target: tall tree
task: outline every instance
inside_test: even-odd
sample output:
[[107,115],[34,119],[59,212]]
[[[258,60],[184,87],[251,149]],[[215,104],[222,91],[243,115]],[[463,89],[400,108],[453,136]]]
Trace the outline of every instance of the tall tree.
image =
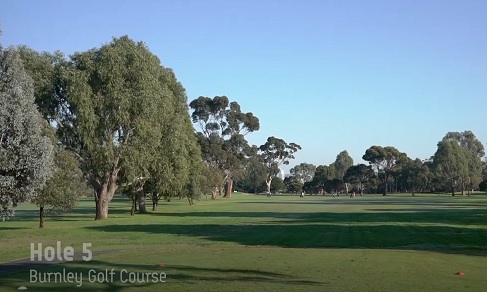
[[365,153],[362,158],[364,160],[369,162],[369,164],[374,166],[383,187],[383,195],[385,196],[387,192],[387,186],[390,178],[394,171],[396,171],[405,160],[406,162],[407,155],[401,152],[395,148],[391,146],[382,147],[380,146],[371,146]]
[[0,200],[2,208],[0,217],[4,220],[14,215],[14,209],[18,203],[31,199],[36,196],[38,190],[42,188],[51,175],[53,163],[53,146],[43,132],[45,124],[34,103],[34,97],[33,82],[24,69],[23,64],[16,49],[3,49],[0,45]]
[[422,191],[426,188],[431,178],[430,170],[429,170],[428,166],[419,159],[418,158],[414,160],[408,158],[404,164],[399,174],[398,179],[402,185],[407,189],[404,190],[410,191],[414,197],[415,192]]
[[289,160],[294,159],[294,153],[302,149],[298,144],[285,142],[283,139],[277,138],[272,136],[267,139],[266,143],[259,147],[260,153],[267,170],[266,177],[267,192],[270,193],[271,189],[272,180],[280,173],[280,166],[289,164]]
[[284,183],[288,192],[294,193],[298,193],[302,191],[303,191],[305,185],[307,186],[306,191],[310,191],[310,187],[311,188],[315,187],[310,183],[313,181],[309,181],[304,183],[300,180],[292,176],[289,176],[284,179]]
[[[96,219],[104,219],[108,217],[109,204],[121,182],[130,183],[144,181],[156,174],[172,172],[170,167],[166,172],[156,168],[171,165],[169,153],[178,153],[173,147],[173,143],[183,145],[187,139],[195,139],[192,132],[171,131],[181,121],[180,116],[189,122],[189,115],[180,108],[176,108],[175,104],[184,103],[185,96],[178,98],[177,82],[172,71],[161,66],[159,59],[141,42],[137,43],[126,37],[114,38],[110,43],[88,51],[74,54],[69,62],[50,62],[53,67],[54,85],[47,85],[45,90],[39,89],[38,100],[52,101],[43,115],[55,122],[61,142],[77,156],[81,163],[81,169],[95,191]],[[187,156],[181,155],[181,159],[192,159]],[[32,59],[36,60],[40,56],[33,55]],[[159,160],[168,158],[164,164]],[[179,181],[183,186],[186,181]]]
[[364,164],[357,164],[359,165],[355,165],[348,168],[343,178],[345,182],[356,183],[358,183],[358,187],[360,195],[363,195],[363,192],[365,187],[365,183],[370,179],[374,177],[374,171],[373,171],[371,166],[368,166]]
[[316,166],[312,164],[306,163],[299,163],[301,164],[297,165],[290,169],[290,173],[295,179],[299,181],[303,184],[312,180],[316,170]]
[[246,134],[259,130],[259,119],[250,112],[242,113],[240,106],[237,102],[230,102],[226,96],[216,96],[212,99],[208,97],[200,96],[189,104],[193,112],[191,116],[194,123],[199,126],[198,139],[202,152],[203,159],[210,169],[217,169],[222,173],[224,178],[220,185],[215,187],[221,190],[226,183],[225,197],[231,197],[233,186],[233,180],[238,172],[242,167],[245,158],[249,148],[248,142],[244,139]]
[[451,141],[442,141],[438,143],[438,148],[435,154],[433,159],[433,163],[436,175],[448,181],[449,183],[452,196],[455,196],[455,189],[461,180],[468,172],[468,159],[466,156],[466,152],[457,142]]
[[264,189],[262,187],[266,176],[266,169],[260,156],[257,155],[256,148],[252,154],[246,162],[243,180],[248,187],[247,191],[256,194]]
[[306,191],[310,192],[309,188],[314,188],[316,192],[320,194],[327,189],[326,186],[328,186],[330,181],[331,181],[336,178],[336,172],[334,163],[333,163],[328,166],[326,165],[319,165],[316,169],[312,180],[310,183],[306,184]]
[[66,95],[67,85],[63,77],[63,73],[68,65],[69,67],[69,62],[61,51],[57,51],[53,53],[45,52],[38,52],[25,46],[19,46],[18,49],[26,70],[34,81],[34,90],[35,102],[39,110],[45,119],[52,124],[62,125],[70,122],[66,120],[70,116],[64,114],[71,110]]
[[450,132],[446,134],[442,141],[453,141],[457,143],[466,151],[465,154],[467,161],[467,170],[461,178],[462,195],[466,189],[468,189],[468,194],[472,189],[478,188],[479,184],[482,180],[482,163],[481,159],[485,154],[484,148],[482,144],[471,131],[466,131],[462,132]]
[[336,178],[342,180],[346,189],[347,194],[349,191],[349,187],[347,182],[343,180],[345,174],[348,168],[349,168],[353,165],[353,161],[352,157],[349,156],[348,152],[345,150],[338,154],[334,163],[334,164],[336,171]]
[[353,166],[353,160],[350,156],[346,150],[344,150],[338,154],[334,163],[335,169],[336,178],[340,179],[342,180],[346,172],[349,167]]

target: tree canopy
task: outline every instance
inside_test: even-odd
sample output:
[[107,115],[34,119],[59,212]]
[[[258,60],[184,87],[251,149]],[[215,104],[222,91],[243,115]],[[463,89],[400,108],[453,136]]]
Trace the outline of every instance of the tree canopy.
[[277,138],[272,136],[267,139],[266,143],[260,146],[259,148],[262,159],[267,171],[266,178],[267,190],[269,194],[271,191],[271,184],[273,179],[278,175],[280,171],[279,167],[282,165],[287,165],[291,159],[294,159],[294,153],[302,149],[299,145],[295,143],[286,143],[283,139]]
[[4,49],[0,46],[0,198],[2,209],[0,216],[3,220],[14,215],[14,209],[18,203],[31,199],[36,196],[38,190],[42,188],[51,175],[53,163],[53,146],[43,131],[45,124],[34,103],[34,93],[33,82],[24,69],[23,64],[16,49]]
[[124,35],[100,47],[83,52],[77,52],[68,60],[46,54],[36,54],[24,48],[26,61],[33,72],[40,70],[47,73],[36,75],[38,85],[37,98],[41,109],[45,107],[44,116],[55,123],[61,143],[68,149],[77,155],[82,171],[95,191],[96,219],[108,218],[108,205],[121,183],[129,184],[135,181],[154,179],[161,184],[181,189],[190,182],[188,171],[194,163],[190,160],[200,159],[187,110],[185,91],[171,70],[162,66],[159,59],[151,53],[144,43],[133,41]]
[[387,191],[387,184],[393,172],[397,171],[402,163],[406,161],[407,155],[401,152],[395,148],[391,146],[381,147],[383,146],[371,146],[365,153],[362,158],[364,160],[369,162],[369,164],[375,166],[375,170],[378,176],[382,183],[383,189],[383,195],[386,195]]
[[250,112],[245,113],[241,111],[240,105],[236,102],[230,102],[226,96],[216,96],[212,99],[208,97],[201,96],[189,103],[189,105],[193,111],[191,116],[193,122],[199,126],[198,139],[201,148],[203,159],[210,169],[217,170],[222,173],[223,181],[214,187],[221,192],[225,184],[227,185],[225,193],[225,197],[231,197],[233,186],[233,180],[242,169],[243,161],[247,158],[247,154],[250,148],[245,138],[246,134],[256,131],[260,129],[259,119]]

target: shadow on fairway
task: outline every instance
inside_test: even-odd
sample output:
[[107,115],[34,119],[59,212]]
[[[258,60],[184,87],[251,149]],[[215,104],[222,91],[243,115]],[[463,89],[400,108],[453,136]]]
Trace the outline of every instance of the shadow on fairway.
[[[487,210],[480,209],[458,210],[447,210],[443,209],[437,211],[403,212],[332,213],[292,213],[288,214],[276,212],[198,212],[163,214],[167,216],[174,216],[217,217],[223,224],[195,224],[191,225],[175,224],[151,224],[91,226],[86,228],[100,231],[117,233],[130,232],[146,234],[164,234],[192,236],[207,240],[219,242],[232,242],[245,245],[258,246],[271,246],[301,248],[351,248],[427,250],[448,253],[471,254],[487,256],[485,245],[487,241],[487,233],[485,228],[477,225],[487,225]],[[224,224],[224,217],[262,217],[264,221],[253,221],[246,223],[244,219],[240,224]]]
[[[194,283],[195,281],[222,282],[236,282],[285,283],[297,285],[303,285],[322,286],[330,283],[325,282],[301,279],[289,274],[276,273],[250,269],[224,269],[182,265],[172,265],[168,262],[164,268],[160,268],[155,265],[129,264],[94,260],[89,262],[75,262],[56,265],[51,264],[26,266],[23,271],[3,275],[0,279],[0,287],[9,288],[13,291],[20,286],[26,286],[29,290],[38,291],[67,291],[74,289],[77,291],[123,291],[129,288],[142,287],[151,287],[150,289],[154,291],[171,290],[171,282],[178,279],[177,284],[186,283]],[[32,283],[30,283],[30,273],[31,268],[37,276],[40,273],[59,273],[64,271],[83,275],[82,286],[76,287],[79,283],[74,280],[70,282]],[[166,273],[166,283],[122,283],[122,280],[128,280],[128,273],[145,273],[143,272],[156,273]],[[90,279],[94,282],[99,283],[93,276],[99,273],[106,273],[107,268],[109,273],[113,268],[114,271],[113,280],[110,275],[109,281],[103,281],[96,287],[91,286]],[[126,271],[121,275],[122,270]]]
[[231,212],[182,212],[148,213],[153,216],[217,218],[266,218],[270,219],[269,223],[348,223],[352,224],[357,223],[391,223],[400,222],[417,223],[465,225],[487,225],[487,209],[455,208],[442,207],[435,210],[420,208],[404,208],[390,209],[378,208],[364,209],[371,212],[342,213],[326,212],[243,212],[239,211]]

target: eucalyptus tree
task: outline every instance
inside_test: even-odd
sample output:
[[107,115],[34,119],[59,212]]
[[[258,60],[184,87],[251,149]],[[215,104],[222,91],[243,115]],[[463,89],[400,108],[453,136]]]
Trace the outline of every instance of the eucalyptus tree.
[[326,165],[321,165],[317,166],[312,180],[311,182],[305,184],[306,191],[310,192],[310,189],[314,189],[317,193],[321,193],[329,188],[329,182],[336,178],[336,171],[334,163],[333,163],[328,166]]
[[45,186],[39,191],[38,195],[30,201],[39,207],[39,228],[43,228],[45,216],[54,211],[70,211],[76,206],[81,196],[90,194],[90,191],[82,172],[79,166],[79,162],[72,152],[66,150],[61,146],[56,146],[54,162],[55,162],[53,176],[47,181]]
[[345,187],[347,194],[349,190],[349,188],[348,183],[343,179],[347,169],[353,166],[353,160],[350,156],[346,150],[344,150],[338,154],[334,163],[335,168],[336,172],[336,178],[342,180],[343,183]]
[[109,204],[121,183],[128,184],[135,183],[143,185],[148,179],[155,179],[170,186],[180,188],[189,182],[187,172],[191,167],[193,157],[184,153],[196,153],[194,149],[196,142],[193,132],[189,130],[190,118],[186,110],[186,96],[183,88],[177,81],[172,71],[162,66],[159,59],[151,53],[144,43],[131,41],[126,35],[98,48],[76,53],[66,62],[59,57],[53,58],[40,54],[24,54],[35,71],[36,65],[51,73],[51,84],[40,77],[35,82],[48,84],[39,87],[37,100],[47,100],[44,115],[55,124],[61,143],[76,155],[80,162],[80,167],[94,190],[96,207],[96,219],[104,219],[108,217]]
[[293,176],[289,176],[284,179],[284,183],[288,192],[294,193],[298,193],[304,190],[306,184],[306,192],[311,191],[309,190],[315,189],[314,184],[313,186],[312,181],[308,181],[304,183],[300,180]]
[[469,131],[462,132],[448,132],[442,140],[443,141],[453,141],[457,143],[465,150],[465,157],[467,160],[467,170],[461,178],[462,195],[466,189],[468,189],[468,194],[472,189],[478,188],[479,184],[482,180],[482,158],[485,154],[484,148],[482,144],[476,137],[473,132]]
[[266,176],[266,168],[263,162],[262,157],[258,155],[258,148],[254,145],[249,152],[249,158],[245,161],[244,174],[241,180],[246,187],[245,191],[250,192],[256,194],[264,190],[263,186]]
[[0,198],[1,206],[0,217],[4,220],[14,215],[14,209],[18,203],[34,198],[39,190],[51,176],[53,163],[53,146],[43,131],[45,124],[34,103],[34,93],[33,82],[25,70],[17,49],[3,49],[0,44]]
[[438,148],[433,157],[433,164],[435,173],[438,177],[448,181],[452,196],[455,196],[455,189],[468,172],[468,160],[467,153],[457,142],[446,140],[438,143]]
[[393,173],[399,169],[402,163],[406,162],[407,155],[401,152],[395,148],[391,146],[382,147],[380,146],[371,146],[365,153],[362,158],[364,160],[369,162],[369,164],[375,167],[375,170],[378,176],[383,188],[383,195],[385,196],[387,192],[387,188],[389,180]]
[[299,181],[303,184],[306,182],[312,181],[314,174],[316,170],[316,166],[312,164],[306,163],[299,163],[301,164],[297,165],[290,169],[290,173],[295,179]]
[[399,173],[398,178],[399,182],[403,189],[411,192],[413,196],[419,191],[424,191],[428,185],[431,179],[431,174],[428,166],[419,159],[418,158],[414,160],[408,158],[404,165]]
[[283,139],[277,138],[272,136],[267,139],[266,143],[259,147],[259,151],[263,161],[266,168],[266,178],[267,192],[270,193],[271,189],[272,180],[280,173],[280,166],[289,164],[289,160],[294,159],[294,153],[302,149],[299,145],[295,143],[286,143]]
[[224,185],[226,185],[225,196],[231,197],[233,186],[233,180],[239,171],[241,171],[243,162],[247,157],[249,146],[245,138],[247,134],[259,130],[259,119],[250,112],[245,113],[241,111],[240,105],[236,102],[230,102],[226,96],[216,96],[212,98],[201,96],[192,101],[189,105],[193,112],[191,116],[193,123],[197,124],[199,132],[197,134],[202,153],[203,160],[207,165],[209,169],[218,170],[223,178],[219,184],[214,186],[214,190],[219,190],[221,194]]
[[365,185],[369,180],[375,176],[375,174],[371,166],[370,165],[368,166],[364,164],[357,164],[359,165],[355,165],[348,168],[343,178],[344,181],[352,183],[357,183],[360,195],[363,195],[363,190],[364,192]]

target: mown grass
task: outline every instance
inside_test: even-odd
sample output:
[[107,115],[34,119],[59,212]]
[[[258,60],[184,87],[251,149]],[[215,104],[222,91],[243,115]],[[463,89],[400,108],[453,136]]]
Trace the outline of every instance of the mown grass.
[[[69,289],[84,291],[279,291],[443,291],[452,290],[483,291],[487,284],[487,196],[480,194],[468,197],[456,196],[421,195],[414,197],[404,194],[387,196],[371,195],[353,198],[343,197],[337,198],[317,196],[276,196],[272,197],[236,194],[232,199],[203,200],[194,206],[188,206],[186,201],[177,199],[159,206],[159,210],[149,214],[129,216],[130,202],[124,198],[117,198],[112,201],[109,220],[93,221],[94,208],[91,200],[83,200],[74,212],[47,218],[45,229],[38,229],[37,211],[32,205],[23,205],[12,220],[0,224],[0,262],[30,256],[30,242],[54,245],[58,240],[80,252],[83,241],[92,243],[92,250],[119,250],[114,252],[96,255],[91,262],[79,261],[36,267],[37,272],[57,272],[61,270],[82,272],[85,277],[81,288],[72,283],[29,283],[29,269],[0,275],[0,287],[13,290],[26,285],[30,291],[65,291]],[[89,283],[88,274],[93,269],[98,272],[113,269],[118,272],[124,269],[130,272],[165,272],[167,277],[165,283],[124,284],[118,276],[108,283]],[[459,271],[464,271],[464,276],[455,275]],[[155,267],[161,263],[165,264],[164,268]]]

